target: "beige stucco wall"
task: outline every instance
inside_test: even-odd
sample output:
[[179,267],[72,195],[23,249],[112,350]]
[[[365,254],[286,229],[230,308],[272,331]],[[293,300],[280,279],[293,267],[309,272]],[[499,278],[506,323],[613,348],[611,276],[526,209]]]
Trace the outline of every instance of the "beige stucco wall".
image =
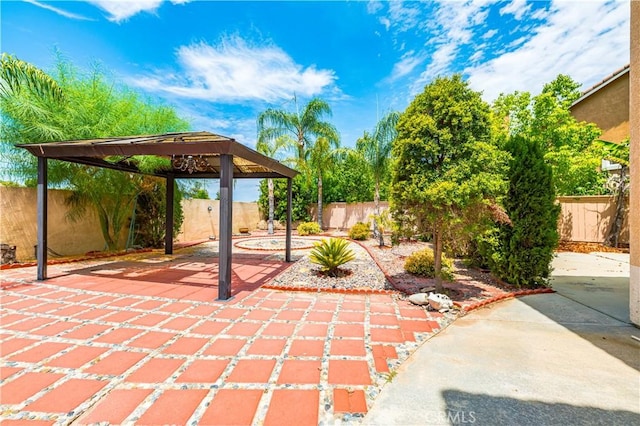
[[[106,247],[101,233],[98,219],[90,208],[81,221],[74,223],[66,219],[67,208],[64,201],[69,192],[61,190],[48,190],[48,248],[63,256],[83,254],[92,251],[100,251]],[[32,188],[12,188],[0,186],[0,242],[16,246],[17,259],[22,262],[34,259],[34,246],[37,240],[36,231],[36,190]],[[212,236],[219,237],[219,201],[211,200],[183,200],[184,222],[175,242],[182,242],[206,239]],[[256,203],[233,202],[233,233],[238,233],[240,227],[247,227],[250,231],[256,229],[259,221],[258,207]],[[126,226],[121,235],[121,246],[124,247],[129,229]],[[210,205],[212,210],[208,211]]]
[[[184,218],[183,224],[180,231],[175,240],[179,242],[193,241],[197,240],[206,239],[213,236],[217,239],[219,235],[219,200],[214,200],[189,199],[182,202]],[[239,229],[245,227],[251,231],[256,230],[260,219],[257,203],[239,202],[233,202],[232,233],[239,233]]]
[[630,318],[633,323],[640,327],[640,1],[632,0],[630,6],[631,10],[630,59],[630,135],[631,143],[630,160],[631,186],[630,203]]
[[[81,221],[74,223],[65,218],[67,208],[64,201],[69,191],[55,190],[48,190],[48,248],[62,255],[82,254],[91,251],[104,249],[104,240],[101,233],[98,219],[90,210]],[[26,261],[34,258],[34,246],[37,242],[36,229],[37,214],[36,209],[36,190],[32,188],[16,188],[0,187],[0,242],[16,246],[16,254],[19,261]]]
[[571,108],[572,115],[579,121],[583,121],[595,123],[603,132],[601,139],[612,142],[619,142],[629,137],[629,73],[626,73],[572,107]]
[[[374,202],[350,203],[338,202],[340,203],[330,203],[323,206],[323,227],[326,229],[333,229],[348,230],[358,222],[372,222],[372,217],[375,213],[375,206]],[[316,220],[316,215],[317,205],[313,203],[310,207],[312,219]],[[380,211],[388,210],[388,202],[380,202]]]

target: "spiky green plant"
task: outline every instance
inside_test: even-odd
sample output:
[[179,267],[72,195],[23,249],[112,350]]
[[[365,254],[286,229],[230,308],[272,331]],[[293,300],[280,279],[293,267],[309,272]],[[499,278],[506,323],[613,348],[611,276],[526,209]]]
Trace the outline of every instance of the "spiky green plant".
[[320,265],[324,273],[331,277],[336,277],[338,274],[338,267],[356,258],[353,251],[348,248],[349,242],[345,240],[336,238],[331,238],[329,239],[324,239],[320,242],[315,243],[313,248],[309,256],[311,262]]

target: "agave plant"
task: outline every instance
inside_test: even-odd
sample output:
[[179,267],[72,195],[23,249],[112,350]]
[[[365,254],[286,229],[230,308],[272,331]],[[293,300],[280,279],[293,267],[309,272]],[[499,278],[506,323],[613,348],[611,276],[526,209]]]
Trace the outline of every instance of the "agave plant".
[[338,273],[338,267],[354,259],[355,256],[352,250],[348,248],[349,242],[345,240],[336,238],[332,238],[328,239],[324,239],[320,242],[315,243],[313,248],[309,256],[311,262],[322,266],[322,271],[331,277],[336,277]]

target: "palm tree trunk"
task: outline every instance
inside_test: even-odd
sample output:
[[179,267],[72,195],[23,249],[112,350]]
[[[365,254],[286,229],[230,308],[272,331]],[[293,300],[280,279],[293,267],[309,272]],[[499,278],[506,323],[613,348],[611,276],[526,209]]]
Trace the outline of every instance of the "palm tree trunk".
[[605,243],[607,246],[614,247],[618,247],[620,235],[622,228],[624,216],[625,198],[625,188],[626,168],[624,165],[620,171],[620,183],[615,195],[615,212]]
[[268,234],[273,234],[274,232],[274,184],[272,179],[268,179],[268,201],[269,205],[268,220]]
[[322,212],[323,214],[322,195],[322,176],[319,172],[318,177],[318,202],[317,221],[319,226],[322,230],[323,227]]

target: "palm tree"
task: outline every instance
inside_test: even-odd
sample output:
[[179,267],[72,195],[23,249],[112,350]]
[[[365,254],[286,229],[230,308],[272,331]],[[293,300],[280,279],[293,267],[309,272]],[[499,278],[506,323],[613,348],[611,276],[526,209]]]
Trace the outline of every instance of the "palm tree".
[[[259,139],[256,145],[257,151],[270,157],[275,157],[280,150],[286,146],[286,139],[281,137],[280,138],[272,139],[265,138]],[[273,179],[269,178],[267,181],[268,189],[268,203],[269,207],[268,216],[268,234],[274,234],[274,228],[273,224],[274,220],[275,203],[274,196],[274,186]]]
[[319,98],[312,98],[301,111],[298,110],[296,97],[293,98],[296,104],[296,112],[290,112],[271,108],[266,110],[259,115],[257,120],[258,134],[258,140],[274,140],[280,138],[285,138],[296,148],[298,166],[302,167],[306,160],[308,148],[313,144],[314,138],[323,137],[327,139],[331,145],[337,146],[339,142],[339,136],[336,128],[331,124],[322,120],[324,115],[331,116],[331,109],[327,102]]
[[380,197],[380,184],[388,170],[391,151],[394,141],[397,135],[396,126],[399,116],[398,112],[390,112],[378,122],[372,134],[365,132],[362,138],[359,139],[356,144],[357,150],[362,153],[373,173],[375,185],[374,192],[374,199],[376,215],[380,215],[379,207]]
[[3,53],[0,59],[0,97],[4,100],[20,92],[23,88],[27,88],[31,93],[41,97],[49,97],[56,100],[62,100],[64,97],[62,90],[55,80],[40,69],[11,55]]
[[324,137],[319,137],[314,144],[309,150],[309,158],[308,163],[311,168],[316,170],[317,176],[317,190],[318,194],[317,215],[317,222],[322,230],[323,225],[322,221],[323,203],[323,174],[328,170],[334,166],[336,151],[332,150],[330,141]]

